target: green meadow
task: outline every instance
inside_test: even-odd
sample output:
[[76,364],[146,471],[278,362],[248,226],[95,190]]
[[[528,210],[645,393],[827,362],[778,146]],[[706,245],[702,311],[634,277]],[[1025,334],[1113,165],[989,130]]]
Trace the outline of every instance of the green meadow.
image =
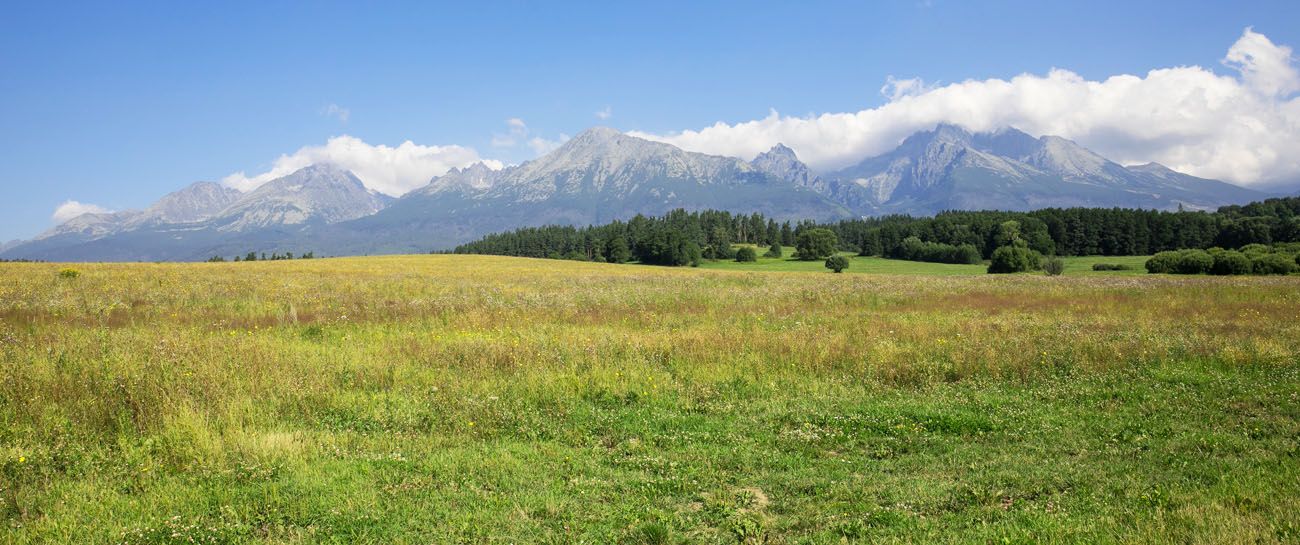
[[[1088,543],[1296,543],[1300,530],[1300,277],[1180,277],[1139,274],[1143,258],[1070,258],[1064,275],[985,275],[981,265],[945,265],[854,257],[846,274],[831,274],[818,261],[711,262],[693,269],[459,255],[432,255],[199,264],[0,264],[0,514],[4,543],[240,544],[245,543]],[[1092,273],[1097,261],[1135,265],[1136,271]]]
[[[859,256],[850,252],[842,252],[838,254],[850,258],[850,266],[844,273],[894,274],[905,275],[979,275],[987,273],[987,264],[950,264],[900,260],[873,256]],[[733,260],[704,261],[699,267],[703,269],[756,271],[805,272],[828,272],[822,260],[810,261],[801,261],[794,258],[796,248],[785,246],[782,258],[762,257],[768,249],[748,245],[755,249],[759,257],[757,262],[740,263]],[[1149,256],[1082,256],[1062,258],[1066,266],[1064,275],[1123,275],[1146,274],[1144,265]],[[1092,266],[1097,263],[1129,265],[1130,270],[1120,271],[1093,271]]]

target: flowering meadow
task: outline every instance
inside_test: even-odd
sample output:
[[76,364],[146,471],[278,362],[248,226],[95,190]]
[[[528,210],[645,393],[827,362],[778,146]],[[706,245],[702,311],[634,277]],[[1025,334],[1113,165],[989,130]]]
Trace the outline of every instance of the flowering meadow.
[[910,543],[1295,543],[1300,532],[1300,277],[1176,277],[1161,275],[1005,275],[933,276],[689,269],[459,255],[432,255],[198,264],[0,264],[0,518],[4,543]]

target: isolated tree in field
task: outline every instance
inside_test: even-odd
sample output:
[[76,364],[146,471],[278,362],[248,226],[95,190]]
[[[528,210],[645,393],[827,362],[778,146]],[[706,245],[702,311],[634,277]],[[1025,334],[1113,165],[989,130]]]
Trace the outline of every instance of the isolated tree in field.
[[740,262],[757,262],[757,255],[755,249],[747,246],[739,248],[736,252],[735,261]]
[[1012,220],[1000,224],[996,240],[999,246],[992,254],[987,272],[991,274],[1000,274],[1022,272],[1038,269],[1040,265],[1041,255],[1028,247],[1028,243],[1020,236],[1020,226],[1019,222]]
[[783,249],[779,241],[777,242],[773,242],[766,253],[765,252],[765,257],[772,258],[779,258],[783,257]]
[[837,235],[832,231],[824,228],[810,228],[801,230],[797,236],[796,245],[796,258],[808,261],[827,258],[835,253],[838,243]]
[[825,261],[824,266],[836,273],[840,273],[849,267],[849,260],[844,256],[836,255],[830,257]]
[[1020,246],[1003,246],[998,248],[993,252],[987,272],[991,274],[998,274],[1022,272],[1033,270],[1038,266],[1039,257],[1036,252],[1026,247]]

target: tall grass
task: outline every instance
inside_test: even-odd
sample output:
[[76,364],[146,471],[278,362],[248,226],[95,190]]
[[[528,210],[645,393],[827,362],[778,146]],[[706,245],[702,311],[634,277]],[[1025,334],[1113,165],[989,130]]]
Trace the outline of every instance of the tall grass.
[[1297,278],[1035,277],[924,277],[704,271],[473,256],[413,256],[243,263],[80,265],[78,277],[60,276],[58,264],[0,264],[0,454],[3,516],[12,542],[605,542],[652,537],[690,542],[896,540],[1164,541],[1179,534],[1206,541],[1281,542],[1300,537],[1296,523],[1300,310]]

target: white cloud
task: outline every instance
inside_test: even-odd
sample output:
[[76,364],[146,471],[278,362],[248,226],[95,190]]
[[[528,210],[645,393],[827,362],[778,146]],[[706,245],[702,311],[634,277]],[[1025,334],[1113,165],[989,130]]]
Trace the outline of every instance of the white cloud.
[[890,100],[895,101],[905,97],[916,96],[934,89],[936,86],[927,86],[920,78],[898,79],[891,75],[886,77],[886,83],[882,87],[880,91],[881,95]]
[[1069,138],[1123,164],[1153,161],[1196,175],[1248,184],[1260,184],[1300,179],[1300,97],[1294,96],[1300,82],[1291,48],[1272,43],[1267,37],[1247,28],[1222,61],[1234,74],[1220,75],[1198,65],[1156,69],[1143,76],[1119,75],[1092,82],[1068,70],[1054,69],[1044,75],[1025,74],[1009,79],[970,80],[931,88],[918,80],[889,79],[881,91],[889,101],[880,107],[847,113],[830,113],[806,117],[783,116],[774,111],[762,119],[732,124],[720,122],[706,128],[665,135],[633,134],[675,144],[690,150],[749,159],[779,142],[791,146],[814,170],[832,170],[893,149],[906,136],[944,121],[980,131],[1013,126],[1035,135],[1052,134]]
[[554,140],[550,140],[539,137],[535,137],[529,140],[528,144],[535,154],[535,155],[540,156],[555,150],[570,139],[569,135],[561,133],[558,139]]
[[611,118],[613,114],[611,106],[605,106],[604,108],[594,113],[598,119],[603,120],[607,120]]
[[350,110],[335,104],[331,103],[322,110],[322,114],[328,117],[336,117],[342,124],[346,124],[349,120],[350,116]]
[[112,210],[93,204],[83,203],[73,200],[66,200],[53,211],[52,218],[57,224],[61,224],[69,220],[84,214],[93,213],[110,213]]
[[567,135],[562,133],[558,139],[553,140],[537,136],[529,137],[533,132],[521,118],[509,118],[506,122],[509,132],[505,134],[494,134],[491,140],[492,146],[502,148],[512,148],[522,142],[538,157],[552,151],[571,138]]
[[494,134],[491,140],[491,145],[495,147],[514,147],[520,140],[524,139],[529,135],[530,131],[525,122],[519,118],[510,118],[505,121],[508,128],[508,134]]
[[1300,76],[1294,64],[1291,47],[1274,44],[1265,36],[1247,28],[1240,39],[1232,46],[1223,60],[1224,64],[1240,72],[1248,87],[1270,96],[1284,96],[1300,90]]
[[[370,189],[392,196],[398,196],[428,183],[430,179],[443,174],[453,167],[463,168],[482,160],[474,149],[457,145],[437,146],[425,146],[406,141],[395,147],[372,145],[352,136],[343,135],[331,138],[322,146],[306,146],[290,155],[281,155],[267,171],[250,176],[241,171],[225,177],[221,182],[242,191],[251,190],[270,180],[284,176],[309,165],[319,163],[331,163],[351,171]],[[499,161],[485,160],[485,164],[494,169],[500,169],[503,165]]]

